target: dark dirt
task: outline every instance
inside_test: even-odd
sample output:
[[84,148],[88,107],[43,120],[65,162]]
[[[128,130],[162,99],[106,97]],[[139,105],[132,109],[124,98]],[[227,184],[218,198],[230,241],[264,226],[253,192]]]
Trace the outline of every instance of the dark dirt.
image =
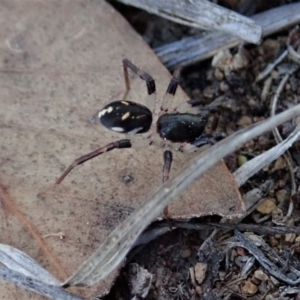
[[[145,299],[295,299],[300,299],[300,289],[296,287],[292,290],[290,285],[270,274],[252,254],[239,243],[233,231],[220,230],[208,244],[203,243],[212,231],[177,229],[161,236],[131,253],[129,264],[122,271],[110,294],[103,299],[144,299],[139,295],[132,295],[132,283],[131,264],[135,263],[144,268],[153,275],[149,293]],[[215,67],[208,61],[185,68],[182,72],[180,84],[191,99],[200,99],[204,105],[213,105],[218,107],[221,112],[218,131],[222,131],[229,135],[233,132],[269,117],[271,100],[286,70],[295,68],[281,94],[276,111],[278,113],[298,103],[300,98],[300,71],[296,62],[286,59],[272,71],[272,84],[265,95],[264,90],[267,81],[256,82],[255,78],[270,63],[274,62],[286,48],[286,44],[291,28],[272,36],[264,39],[260,46],[247,45],[243,47],[231,49],[226,57]],[[283,225],[296,227],[299,223],[298,187],[300,178],[299,159],[299,146],[297,142],[291,149],[293,171],[297,188],[295,194],[291,189],[291,180],[285,159],[281,158],[259,172],[240,188],[243,196],[257,188],[260,192],[260,199],[267,199],[273,208],[269,211],[267,206],[258,207],[241,222],[248,224],[255,224],[267,226]],[[196,34],[199,30],[178,25],[134,8],[120,4],[112,3],[124,15],[150,46],[154,47]],[[271,260],[278,256],[274,263],[285,276],[294,280],[300,277],[299,273],[291,272],[290,265],[299,266],[300,235],[293,234],[285,235],[278,234],[273,236],[252,234],[247,236],[251,242],[255,240],[266,254],[272,250],[274,255],[267,259]],[[247,161],[276,145],[273,133],[268,133],[248,143],[240,150],[225,159],[230,171],[236,170],[243,161]],[[289,220],[283,224],[275,220],[276,213],[286,215],[291,196],[295,206]],[[257,5],[252,13],[292,1],[265,1],[264,5]],[[196,264],[203,263],[207,265],[204,281],[200,283],[193,276],[197,277]],[[240,11],[248,1],[222,1],[222,4]],[[290,122],[278,127],[283,139],[296,127]],[[209,217],[200,220],[216,222],[221,218]],[[242,63],[238,66],[234,65],[234,58],[239,58]],[[292,37],[294,42],[299,41],[299,32]],[[280,258],[284,261],[283,265],[277,262]],[[236,243],[234,247],[230,247],[231,243]]]

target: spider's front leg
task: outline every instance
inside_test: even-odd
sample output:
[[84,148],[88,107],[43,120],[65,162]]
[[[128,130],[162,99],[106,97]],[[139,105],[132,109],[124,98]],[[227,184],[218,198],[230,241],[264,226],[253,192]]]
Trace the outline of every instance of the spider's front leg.
[[124,59],[123,62],[124,76],[126,88],[126,92],[124,98],[125,99],[130,89],[130,82],[129,78],[128,69],[132,70],[135,74],[137,74],[140,78],[146,82],[147,90],[148,95],[146,100],[146,104],[152,113],[154,113],[156,104],[156,89],[155,82],[152,76],[140,69],[130,61],[128,59]]
[[67,175],[77,166],[95,157],[105,153],[114,149],[117,149],[128,148],[132,147],[132,143],[131,140],[127,139],[122,139],[124,140],[120,140],[110,143],[103,147],[97,149],[93,151],[74,160],[74,161],[63,173],[56,181],[56,184],[60,184]]
[[60,184],[64,179],[73,169],[79,165],[84,163],[87,161],[105,153],[115,149],[134,148],[144,148],[156,142],[152,140],[151,136],[147,135],[149,136],[140,137],[134,136],[133,135],[131,139],[124,139],[112,142],[89,153],[81,156],[73,161],[73,162],[62,174],[56,181],[55,184]]

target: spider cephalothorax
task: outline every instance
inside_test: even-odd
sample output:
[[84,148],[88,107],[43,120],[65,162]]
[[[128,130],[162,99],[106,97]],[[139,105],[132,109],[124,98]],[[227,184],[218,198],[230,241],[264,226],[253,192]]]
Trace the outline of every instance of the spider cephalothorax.
[[[103,107],[98,114],[99,119],[103,126],[110,130],[127,135],[128,138],[113,142],[92,152],[82,156],[75,160],[56,182],[58,185],[73,168],[96,156],[117,148],[144,147],[151,145],[161,146],[167,148],[164,153],[163,181],[167,180],[169,175],[172,159],[171,149],[178,150],[183,152],[188,151],[195,150],[201,146],[223,138],[224,135],[220,134],[215,136],[205,133],[205,128],[207,121],[207,112],[204,114],[194,110],[189,102],[183,103],[171,111],[169,108],[178,85],[179,70],[175,71],[167,89],[166,93],[159,108],[156,108],[156,90],[155,83],[152,77],[138,68],[128,60],[124,58],[123,63],[126,88],[128,93],[130,86],[128,70],[129,68],[142,79],[146,82],[148,95],[147,102],[147,107],[138,103],[126,100],[115,101],[108,104]],[[145,139],[141,138],[136,139],[135,136],[141,134],[148,133]],[[151,132],[151,125],[156,125],[156,132]],[[215,112],[210,107],[209,112]]]

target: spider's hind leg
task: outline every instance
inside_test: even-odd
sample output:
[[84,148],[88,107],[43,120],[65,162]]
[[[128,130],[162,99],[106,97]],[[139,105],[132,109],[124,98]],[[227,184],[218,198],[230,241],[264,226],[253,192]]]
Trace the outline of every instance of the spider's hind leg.
[[[169,179],[169,175],[173,159],[172,151],[166,150],[163,155],[164,160],[163,173],[163,183],[167,181]],[[168,206],[166,206],[163,211],[163,213],[170,228],[172,231],[172,226],[168,212]]]
[[226,136],[226,134],[222,132],[221,132],[214,135],[213,135],[206,133],[201,134],[197,139],[190,144],[186,144],[183,148],[183,152],[190,152],[195,150],[207,144],[212,145],[225,138]]
[[173,156],[171,151],[169,150],[165,150],[163,156],[164,160],[163,173],[163,183],[164,183],[169,179],[169,175],[173,159]]
[[220,132],[214,135],[209,134],[205,133],[204,133],[197,138],[192,144],[194,146],[198,148],[204,145],[208,144],[212,145],[220,141],[226,137],[226,135],[224,132]]

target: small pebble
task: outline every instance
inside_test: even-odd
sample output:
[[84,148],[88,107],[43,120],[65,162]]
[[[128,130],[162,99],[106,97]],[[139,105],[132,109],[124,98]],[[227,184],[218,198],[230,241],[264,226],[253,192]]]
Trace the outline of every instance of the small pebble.
[[275,237],[271,236],[269,239],[269,242],[272,247],[276,247],[279,243],[279,242]]
[[277,207],[273,199],[269,198],[271,199],[266,199],[263,203],[256,208],[257,211],[263,214],[271,214]]
[[233,56],[232,63],[232,69],[235,70],[239,70],[239,69],[247,67],[249,60],[247,58],[245,51],[241,51],[237,53]]
[[212,99],[214,96],[214,91],[215,93],[214,88],[213,86],[207,86],[203,91],[203,96],[209,99]]
[[257,101],[256,103],[255,99],[251,98],[249,99],[248,100],[248,105],[252,107],[255,107],[257,105]]
[[219,81],[223,80],[224,76],[224,75],[220,70],[219,68],[216,68],[214,72],[214,77]]
[[271,171],[273,172],[277,170],[280,170],[286,168],[286,161],[284,157],[279,157],[276,161],[274,166],[272,170]]
[[191,253],[191,250],[190,249],[186,249],[182,251],[181,252],[181,256],[182,258],[186,258],[190,257]]
[[286,234],[285,237],[285,241],[291,243],[293,243],[296,237],[296,234],[292,233],[288,233],[290,234]]
[[256,270],[254,273],[254,277],[260,280],[261,281],[267,281],[269,278],[267,274],[266,274],[261,270]]
[[220,271],[219,274],[219,279],[222,281],[224,281],[226,276],[226,272],[222,271]]
[[247,280],[244,285],[243,285],[241,289],[243,294],[248,296],[252,296],[253,295],[258,291],[258,287],[255,285],[249,280]]
[[265,119],[266,118],[262,116],[260,117],[253,117],[253,118],[254,123],[261,122],[259,121],[264,121]]
[[288,194],[286,190],[284,189],[282,189],[276,192],[276,198],[278,202],[285,202],[283,201],[287,200],[288,196]]
[[258,49],[259,53],[263,55],[264,56],[272,57],[275,59],[276,56],[277,58],[278,53],[280,50],[280,44],[277,40],[267,39],[261,44],[261,45]]
[[250,126],[253,122],[252,119],[248,116],[242,116],[237,123],[239,126],[244,127]]
[[201,284],[204,280],[206,276],[207,266],[207,264],[203,263],[197,263],[194,268],[195,270],[195,277],[198,283]]
[[191,95],[192,93],[192,97],[195,98],[199,97],[200,94],[201,96],[201,91],[200,90],[196,88],[197,89],[192,90]]
[[228,84],[224,81],[222,81],[219,86],[220,91],[224,93],[228,91],[230,88]]
[[130,175],[125,175],[122,177],[122,181],[126,184],[131,183],[129,182],[133,181],[134,178]]

